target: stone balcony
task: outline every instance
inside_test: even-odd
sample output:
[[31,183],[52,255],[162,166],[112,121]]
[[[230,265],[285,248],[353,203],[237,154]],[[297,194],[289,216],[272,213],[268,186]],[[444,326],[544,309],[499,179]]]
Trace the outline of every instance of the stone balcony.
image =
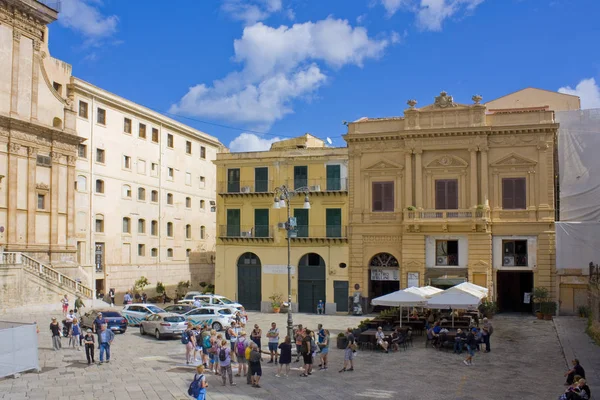
[[478,209],[439,210],[431,209],[405,210],[404,213],[404,222],[410,224],[425,224],[432,223],[436,224],[459,223],[486,223],[491,221],[491,213],[489,209]]

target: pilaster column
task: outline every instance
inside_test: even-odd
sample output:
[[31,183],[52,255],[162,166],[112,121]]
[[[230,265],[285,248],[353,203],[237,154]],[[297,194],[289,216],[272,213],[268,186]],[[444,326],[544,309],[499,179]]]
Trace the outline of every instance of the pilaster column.
[[53,150],[50,154],[52,159],[51,176],[50,199],[50,249],[57,247],[58,243],[58,197],[60,188],[59,187],[59,163],[61,155]]
[[489,168],[488,159],[488,147],[480,147],[481,163],[481,202],[484,206],[489,205],[489,186],[488,179],[489,175],[488,166]]
[[528,193],[529,198],[528,199],[528,204],[529,204],[528,208],[535,211],[536,205],[535,192],[536,182],[537,184],[535,170],[531,170],[529,171],[528,172],[529,176],[529,180],[528,184],[529,188]]
[[76,156],[67,156],[67,161],[68,165],[67,170],[67,246],[71,246],[75,244],[70,242],[74,241],[75,235],[75,192],[74,187],[76,179],[75,174],[75,170]]
[[28,179],[27,208],[27,244],[28,246],[36,244],[36,218],[37,206],[36,202],[37,198],[36,183],[36,175],[37,149],[33,147],[28,147],[27,150],[28,155],[27,172]]
[[17,143],[12,142],[8,144],[8,183],[8,215],[7,219],[8,223],[7,232],[9,246],[14,246],[17,242],[17,212],[18,170],[18,156],[21,146]]
[[33,41],[33,56],[32,63],[33,61],[32,78],[32,87],[31,110],[31,116],[32,120],[37,120],[38,112],[38,91],[39,83],[40,63],[41,59],[40,52],[40,47],[41,45],[39,40],[35,39]]
[[539,208],[549,208],[548,193],[548,172],[547,153],[548,145],[541,137],[537,147],[538,149],[538,168],[537,168],[539,175]]
[[414,149],[415,159],[415,206],[418,208],[423,208],[423,192],[422,169],[422,155],[423,149]]
[[409,206],[413,205],[412,196],[412,150],[407,150],[405,153],[405,204],[403,208],[409,207]]
[[477,200],[477,148],[470,148],[470,196],[470,207],[476,207],[478,203]]
[[[13,30],[13,41],[12,64],[11,93],[11,105],[10,109],[11,115],[18,114],[18,83],[19,69],[20,49],[20,45],[21,33],[16,30]],[[16,239],[16,230],[14,233]],[[10,239],[10,232],[9,237]],[[16,219],[16,213],[15,216]]]

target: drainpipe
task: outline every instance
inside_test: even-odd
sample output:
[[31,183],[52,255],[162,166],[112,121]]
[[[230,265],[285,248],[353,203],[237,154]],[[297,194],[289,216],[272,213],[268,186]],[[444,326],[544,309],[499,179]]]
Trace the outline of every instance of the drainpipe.
[[[88,192],[89,194],[89,206],[90,214],[89,218],[90,220],[88,232],[88,236],[90,252],[88,258],[91,262],[92,266],[92,278],[91,287],[93,295],[92,303],[96,296],[96,283],[95,285],[96,277],[95,252],[94,234],[95,224],[94,202],[93,204],[94,194],[93,187],[94,179],[93,168],[94,164],[93,160],[94,154],[94,121],[95,97],[93,94],[92,96],[90,119],[90,141],[89,143],[90,151],[88,156],[90,188]],[[105,283],[106,285],[106,278]]]

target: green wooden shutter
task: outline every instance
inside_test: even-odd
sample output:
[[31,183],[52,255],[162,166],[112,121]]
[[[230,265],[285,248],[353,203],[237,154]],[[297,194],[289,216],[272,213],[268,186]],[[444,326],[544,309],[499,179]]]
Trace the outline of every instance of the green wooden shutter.
[[255,223],[254,227],[255,231],[254,233],[254,237],[269,237],[269,209],[255,209],[254,215],[255,219]]
[[255,192],[269,192],[268,177],[268,167],[260,167],[255,169],[255,182],[254,184],[255,188]]
[[296,189],[308,186],[308,167],[306,166],[295,166],[294,169],[294,188]]
[[309,237],[309,209],[294,209],[294,216],[297,221],[297,237]]
[[342,222],[341,209],[337,208],[334,209],[329,207],[326,211],[326,237],[341,237],[342,230],[341,223]]
[[341,177],[340,179],[341,171],[341,165],[326,165],[327,185],[327,191],[337,191],[341,190]]
[[227,237],[240,237],[240,209],[227,209]]
[[240,169],[228,169],[227,184],[227,191],[230,193],[239,193],[240,191]]

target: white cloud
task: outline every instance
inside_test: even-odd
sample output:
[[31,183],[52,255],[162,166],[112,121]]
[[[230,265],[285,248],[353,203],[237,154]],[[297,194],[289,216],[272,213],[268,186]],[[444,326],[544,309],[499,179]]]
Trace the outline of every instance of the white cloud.
[[467,13],[472,12],[480,4],[485,0],[381,0],[382,4],[387,12],[388,16],[392,16],[402,8],[415,14],[418,27],[423,30],[436,31],[440,31],[445,20],[462,12]]
[[[247,25],[251,25],[268,18],[271,14],[282,11],[282,0],[224,0],[221,7],[223,11],[231,15],[232,18],[236,20],[242,21]],[[286,11],[288,16],[293,15],[293,10],[290,9]]]
[[270,149],[272,143],[282,140],[278,137],[267,139],[261,137],[257,135],[249,133],[243,133],[230,142],[229,147],[230,151],[235,152],[265,151]]
[[596,83],[595,78],[590,78],[581,80],[574,89],[569,86],[559,88],[557,92],[579,96],[581,101],[581,108],[583,109],[600,108],[600,87]]
[[89,40],[95,40],[111,36],[117,31],[118,17],[115,15],[107,16],[103,15],[97,7],[101,5],[101,2],[97,0],[70,0],[61,2],[61,9],[58,20],[61,25],[72,29],[81,33]]
[[294,99],[309,97],[328,80],[318,61],[332,68],[340,68],[348,64],[361,66],[366,59],[379,57],[390,43],[388,39],[376,40],[369,37],[365,28],[350,26],[347,20],[328,18],[320,21],[273,28],[260,23],[245,28],[241,37],[234,42],[235,60],[244,66],[240,71],[232,72],[224,78],[213,82],[212,87],[203,83],[191,87],[186,95],[176,104],[171,107],[171,112],[197,116],[204,116],[241,122],[261,123],[268,128],[274,122],[293,112],[292,103]]
[[367,14],[362,14],[356,17],[356,23],[360,25],[361,24],[366,20]]

